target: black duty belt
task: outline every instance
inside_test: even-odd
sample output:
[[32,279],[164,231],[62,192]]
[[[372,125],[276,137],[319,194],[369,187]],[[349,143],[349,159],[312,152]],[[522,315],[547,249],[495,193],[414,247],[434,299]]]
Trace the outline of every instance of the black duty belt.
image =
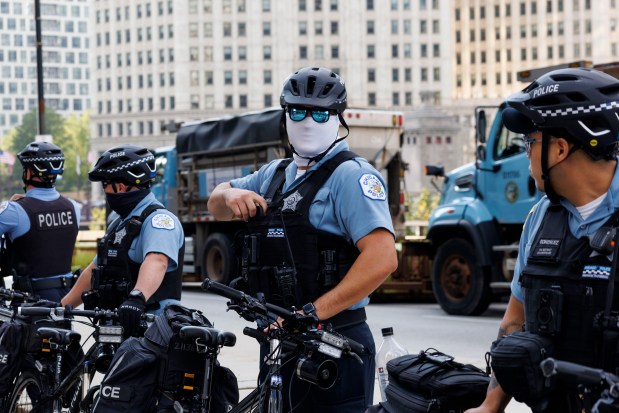
[[365,308],[361,308],[353,310],[345,310],[334,316],[326,320],[321,320],[326,323],[330,323],[335,329],[340,329],[362,323],[367,320]]
[[61,288],[69,288],[73,286],[74,282],[74,277],[58,277],[56,278],[43,279],[35,280],[31,280],[32,285],[35,291],[41,290]]

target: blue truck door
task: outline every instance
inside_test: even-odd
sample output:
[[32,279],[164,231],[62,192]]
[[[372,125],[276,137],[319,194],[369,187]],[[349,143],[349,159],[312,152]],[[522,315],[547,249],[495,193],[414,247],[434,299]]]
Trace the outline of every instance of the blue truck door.
[[486,159],[482,163],[482,168],[478,171],[481,185],[480,192],[485,196],[485,202],[490,213],[500,224],[522,224],[534,203],[539,199],[540,195],[536,189],[529,173],[529,161],[525,153],[523,136],[507,130],[501,122],[496,122],[491,133],[492,138],[488,140],[487,153]]

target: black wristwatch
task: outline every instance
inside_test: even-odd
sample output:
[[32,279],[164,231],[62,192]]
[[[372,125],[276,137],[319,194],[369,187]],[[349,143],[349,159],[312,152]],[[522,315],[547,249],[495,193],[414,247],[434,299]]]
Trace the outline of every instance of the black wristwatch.
[[139,290],[138,289],[134,289],[129,293],[129,297],[132,298],[138,298],[142,300],[145,304],[146,300],[144,294]]
[[302,306],[302,310],[305,315],[312,315],[316,317],[317,317],[316,310],[316,309],[313,303],[311,302],[308,303]]

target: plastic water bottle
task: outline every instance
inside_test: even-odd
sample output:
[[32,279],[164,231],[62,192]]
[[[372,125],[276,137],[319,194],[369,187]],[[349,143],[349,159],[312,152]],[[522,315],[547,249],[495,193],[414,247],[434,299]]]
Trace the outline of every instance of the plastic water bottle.
[[379,385],[382,401],[387,401],[385,390],[388,384],[387,362],[392,359],[400,356],[407,355],[408,351],[397,342],[393,334],[393,327],[382,328],[383,341],[376,355],[376,362]]

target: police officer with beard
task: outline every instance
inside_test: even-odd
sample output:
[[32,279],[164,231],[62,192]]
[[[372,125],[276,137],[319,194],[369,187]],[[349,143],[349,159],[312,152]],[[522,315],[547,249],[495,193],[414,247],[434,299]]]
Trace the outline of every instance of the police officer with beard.
[[[525,149],[530,161],[530,172],[538,189],[546,194],[534,207],[525,222],[512,284],[512,293],[499,330],[499,338],[505,342],[527,334],[538,341],[545,337],[553,344],[555,358],[615,372],[618,360],[616,330],[609,329],[599,317],[606,309],[608,283],[612,262],[612,243],[600,243],[598,236],[619,225],[619,172],[617,168],[617,143],[619,139],[619,81],[609,75],[590,69],[561,69],[543,75],[522,91],[507,98],[503,120],[507,129],[524,135]],[[539,400],[526,401],[536,412],[588,412],[599,394],[583,392],[568,383],[561,383],[559,388]],[[532,394],[526,381],[512,384],[509,375],[501,375],[500,364],[495,366],[496,379],[492,380],[485,400],[479,408],[469,409],[466,413],[495,413],[503,411],[511,398],[503,389],[510,388],[512,393]],[[617,305],[611,301],[612,309],[617,310]],[[525,329],[515,335],[509,334]]]
[[80,205],[60,195],[55,188],[57,177],[63,173],[64,161],[64,154],[58,146],[47,142],[31,142],[17,156],[23,168],[22,179],[26,196],[15,196],[9,201],[0,204],[0,234],[4,234],[7,248],[2,270],[3,276],[13,275],[13,288],[37,295],[42,299],[58,302],[69,290],[73,284],[73,276],[71,272],[72,255],[79,227],[80,213]]
[[118,308],[120,321],[127,336],[137,335],[141,317],[144,312],[159,313],[165,305],[174,302],[178,303],[181,297],[182,269],[184,250],[184,233],[176,216],[164,208],[150,191],[150,185],[156,176],[154,155],[145,148],[132,145],[122,145],[105,151],[88,174],[91,182],[101,182],[108,205],[118,216],[108,227],[105,235],[98,245],[97,256],[81,274],[72,290],[63,299],[61,304],[77,306],[83,301],[86,307],[96,306],[107,309]]
[[[242,219],[249,222],[243,248],[255,248],[260,261],[249,270],[246,282],[250,293],[264,293],[268,302],[297,308],[333,325],[339,332],[363,344],[367,349],[362,365],[351,359],[338,361],[339,378],[330,390],[323,390],[297,379],[292,370],[295,363],[283,363],[283,406],[296,406],[294,412],[362,412],[372,403],[375,365],[374,361],[375,345],[367,323],[364,308],[369,302],[369,296],[397,266],[394,234],[383,180],[380,174],[364,159],[351,152],[343,137],[337,136],[340,123],[348,130],[342,114],[346,107],[346,90],[343,80],[329,69],[308,67],[295,72],[285,80],[280,100],[293,158],[270,162],[251,175],[218,185],[209,197],[208,208],[215,218],[222,220]],[[258,206],[264,213],[257,216]]]

